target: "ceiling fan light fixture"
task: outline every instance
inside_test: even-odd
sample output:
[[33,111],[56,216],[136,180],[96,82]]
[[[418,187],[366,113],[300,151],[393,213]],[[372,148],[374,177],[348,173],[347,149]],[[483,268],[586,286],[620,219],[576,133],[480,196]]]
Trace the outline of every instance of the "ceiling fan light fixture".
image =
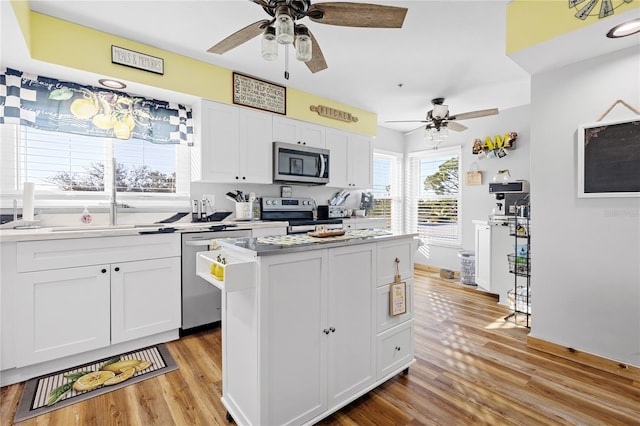
[[279,44],[292,44],[294,40],[294,22],[289,10],[287,6],[281,6],[276,9],[275,30],[276,39]]
[[307,28],[303,26],[296,27],[295,47],[296,53],[296,59],[303,62],[309,62],[312,58],[312,41]]
[[272,61],[276,60],[278,56],[278,44],[276,38],[275,28],[269,25],[265,30],[263,34],[262,42],[261,47],[261,52],[263,59],[267,60]]

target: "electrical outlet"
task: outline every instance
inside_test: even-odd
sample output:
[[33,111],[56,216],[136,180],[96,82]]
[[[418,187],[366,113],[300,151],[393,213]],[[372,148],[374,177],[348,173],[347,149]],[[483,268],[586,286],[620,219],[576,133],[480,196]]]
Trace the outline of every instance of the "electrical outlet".
[[215,205],[215,195],[211,194],[203,194],[203,199],[204,199],[208,200],[209,204],[211,207],[212,209]]

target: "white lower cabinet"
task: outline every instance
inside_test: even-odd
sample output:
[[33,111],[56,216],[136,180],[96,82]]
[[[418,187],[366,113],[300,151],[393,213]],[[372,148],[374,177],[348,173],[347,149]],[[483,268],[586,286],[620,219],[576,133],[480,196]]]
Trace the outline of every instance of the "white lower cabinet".
[[15,321],[16,333],[17,368],[107,346],[110,344],[110,265],[94,265],[81,267],[24,273],[20,275],[17,291],[17,302],[21,307],[17,312],[18,316]]
[[[380,262],[394,266],[398,246],[413,247],[413,238],[402,238],[390,242],[368,243],[274,255],[254,256],[253,263],[239,259],[248,254],[228,247],[222,248],[235,253],[236,259],[229,255],[222,283],[211,276],[209,271],[215,252],[199,254],[198,274],[223,290],[223,404],[238,425],[294,425],[313,424],[405,369],[413,362],[413,335],[412,274],[403,277],[407,282],[407,313],[393,318],[389,314],[389,286],[377,285],[376,270]],[[247,283],[246,274],[254,263],[257,272],[254,286]],[[413,261],[410,257],[403,257],[403,261]]]
[[377,342],[378,361],[377,370],[377,377],[380,379],[390,374],[411,362],[413,358],[413,320],[404,323],[379,335]]
[[180,234],[159,235],[93,238],[23,242],[17,244],[17,268],[11,294],[15,294],[14,306],[15,316],[15,351],[18,368],[58,359],[179,328],[181,319],[181,283]]
[[264,366],[267,377],[266,405],[268,412],[264,424],[276,425],[289,424],[303,424],[373,383],[375,372],[375,356],[373,336],[373,295],[371,290],[375,245],[364,245],[355,248],[313,251],[282,263],[274,259],[266,259],[268,325],[267,358]]
[[181,305],[175,301],[181,299],[181,287],[175,284],[181,282],[181,260],[177,257],[156,259],[132,262],[126,262],[112,266],[111,279],[111,343],[114,344],[139,338],[180,327],[181,323]]

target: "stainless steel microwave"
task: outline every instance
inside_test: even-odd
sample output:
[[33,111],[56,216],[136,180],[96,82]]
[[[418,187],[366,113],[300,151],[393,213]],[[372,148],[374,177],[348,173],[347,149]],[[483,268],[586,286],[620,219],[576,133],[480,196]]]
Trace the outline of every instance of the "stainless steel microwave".
[[309,185],[323,185],[329,183],[329,150],[325,149],[293,144],[278,142],[273,142],[273,179],[274,183],[287,183]]

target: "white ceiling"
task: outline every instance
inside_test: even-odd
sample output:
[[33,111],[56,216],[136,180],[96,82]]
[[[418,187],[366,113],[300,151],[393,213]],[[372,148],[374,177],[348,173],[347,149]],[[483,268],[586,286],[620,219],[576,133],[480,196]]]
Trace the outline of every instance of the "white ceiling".
[[[271,63],[260,57],[260,36],[222,55],[208,53],[207,49],[229,35],[251,23],[269,17],[261,7],[247,0],[216,1],[160,0],[115,1],[95,0],[71,1],[45,0],[29,0],[32,10],[240,72],[369,111],[377,113],[379,125],[402,131],[412,130],[420,124],[386,124],[386,120],[421,120],[431,108],[430,99],[444,96],[452,114],[488,108],[506,109],[530,103],[529,74],[505,55],[505,32],[506,0],[436,1],[367,1],[373,3],[406,7],[408,12],[402,29],[349,28],[325,25],[303,19],[316,38],[324,54],[329,69],[312,74],[303,63],[297,61],[290,55],[290,80],[284,80],[284,52],[281,46],[279,59]],[[15,66],[30,66],[16,63],[12,51],[3,44],[3,63]],[[151,88],[138,88],[138,93],[149,96],[148,92]],[[43,72],[39,70],[22,68],[26,71]]]

